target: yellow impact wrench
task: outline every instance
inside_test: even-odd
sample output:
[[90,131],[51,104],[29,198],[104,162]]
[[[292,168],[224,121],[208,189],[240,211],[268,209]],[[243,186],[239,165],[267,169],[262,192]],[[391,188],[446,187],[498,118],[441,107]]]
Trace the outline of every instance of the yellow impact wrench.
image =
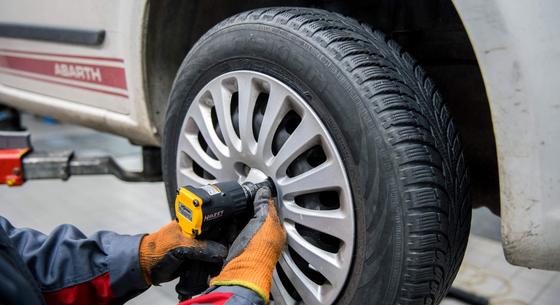
[[[235,217],[249,219],[254,213],[253,201],[257,190],[263,187],[268,187],[275,196],[275,185],[269,177],[266,181],[258,183],[246,182],[242,184],[235,181],[222,182],[199,187],[191,186],[183,186],[178,189],[175,204],[175,215],[183,233],[192,238],[205,238],[212,229]],[[180,301],[185,300],[201,293],[208,287],[207,280],[215,266],[207,263],[200,263],[190,268],[185,275],[181,277],[176,289]]]

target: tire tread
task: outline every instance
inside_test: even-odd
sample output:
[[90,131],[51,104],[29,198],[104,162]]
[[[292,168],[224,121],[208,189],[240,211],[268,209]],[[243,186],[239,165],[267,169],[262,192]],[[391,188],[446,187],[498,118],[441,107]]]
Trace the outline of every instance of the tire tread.
[[[401,279],[400,290],[394,304],[438,304],[445,295],[457,272],[465,250],[470,224],[470,209],[468,197],[468,173],[458,132],[437,88],[419,64],[394,41],[382,33],[353,19],[322,10],[305,8],[266,8],[239,14],[224,21],[212,29],[205,37],[234,24],[242,22],[259,22],[286,29],[324,51],[353,80],[367,105],[371,115],[378,118],[385,133],[388,145],[392,147],[400,176],[404,208],[406,212],[405,225],[408,236],[405,259],[405,271]],[[365,262],[379,263],[374,257],[368,257]],[[367,230],[374,230],[377,226],[368,224]],[[376,251],[369,251],[368,255],[375,255]],[[368,289],[367,285],[362,285],[361,289]]]

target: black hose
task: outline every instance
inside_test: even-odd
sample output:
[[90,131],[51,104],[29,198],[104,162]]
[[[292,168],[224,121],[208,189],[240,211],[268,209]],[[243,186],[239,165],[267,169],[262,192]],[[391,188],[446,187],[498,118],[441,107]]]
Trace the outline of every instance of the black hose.
[[488,305],[490,302],[488,298],[480,296],[462,289],[454,287],[452,287],[448,289],[447,297],[455,299],[469,304],[476,305]]

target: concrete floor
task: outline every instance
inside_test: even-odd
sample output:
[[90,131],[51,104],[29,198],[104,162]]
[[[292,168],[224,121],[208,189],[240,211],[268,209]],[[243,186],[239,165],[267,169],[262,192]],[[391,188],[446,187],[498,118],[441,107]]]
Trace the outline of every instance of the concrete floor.
[[[530,269],[513,266],[507,263],[503,254],[501,244],[495,241],[475,235],[471,235],[463,263],[453,286],[490,298],[491,304],[510,305],[556,305],[560,303],[560,272],[556,272]],[[441,305],[460,305],[465,304],[448,299],[443,301]]]
[[[112,230],[122,233],[130,234],[155,231],[170,220],[166,204],[163,183],[126,183],[110,176],[74,177],[67,181],[31,181],[18,188],[0,187],[0,214],[8,218],[16,226],[34,228],[47,233],[60,223],[72,223],[88,234],[100,230]],[[494,304],[526,304],[539,305],[558,304],[560,297],[560,273],[532,270],[511,266],[505,262],[499,241],[499,219],[486,209],[478,209],[473,212],[473,225],[471,238],[464,263],[454,285],[492,298]],[[81,155],[113,155],[121,165],[129,169],[141,169],[140,148],[130,145],[126,139],[79,127],[61,124],[53,125],[46,124],[39,119],[29,116],[24,116],[24,123],[32,132],[32,141],[36,150],[73,149]],[[166,305],[176,304],[175,282],[152,288],[127,304],[141,304]],[[463,304],[447,298],[442,304],[447,305]]]

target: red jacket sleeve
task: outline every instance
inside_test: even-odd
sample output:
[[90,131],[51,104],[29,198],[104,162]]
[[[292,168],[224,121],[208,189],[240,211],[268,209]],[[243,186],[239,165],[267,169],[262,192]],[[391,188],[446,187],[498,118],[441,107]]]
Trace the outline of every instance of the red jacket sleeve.
[[59,290],[50,292],[44,292],[43,297],[48,305],[63,304],[103,305],[109,304],[113,297],[112,291],[110,285],[110,278],[109,273],[104,273],[88,281],[75,285],[63,288]]
[[178,305],[264,305],[264,300],[251,290],[240,286],[222,286],[220,287],[212,287],[204,294],[181,303]]

